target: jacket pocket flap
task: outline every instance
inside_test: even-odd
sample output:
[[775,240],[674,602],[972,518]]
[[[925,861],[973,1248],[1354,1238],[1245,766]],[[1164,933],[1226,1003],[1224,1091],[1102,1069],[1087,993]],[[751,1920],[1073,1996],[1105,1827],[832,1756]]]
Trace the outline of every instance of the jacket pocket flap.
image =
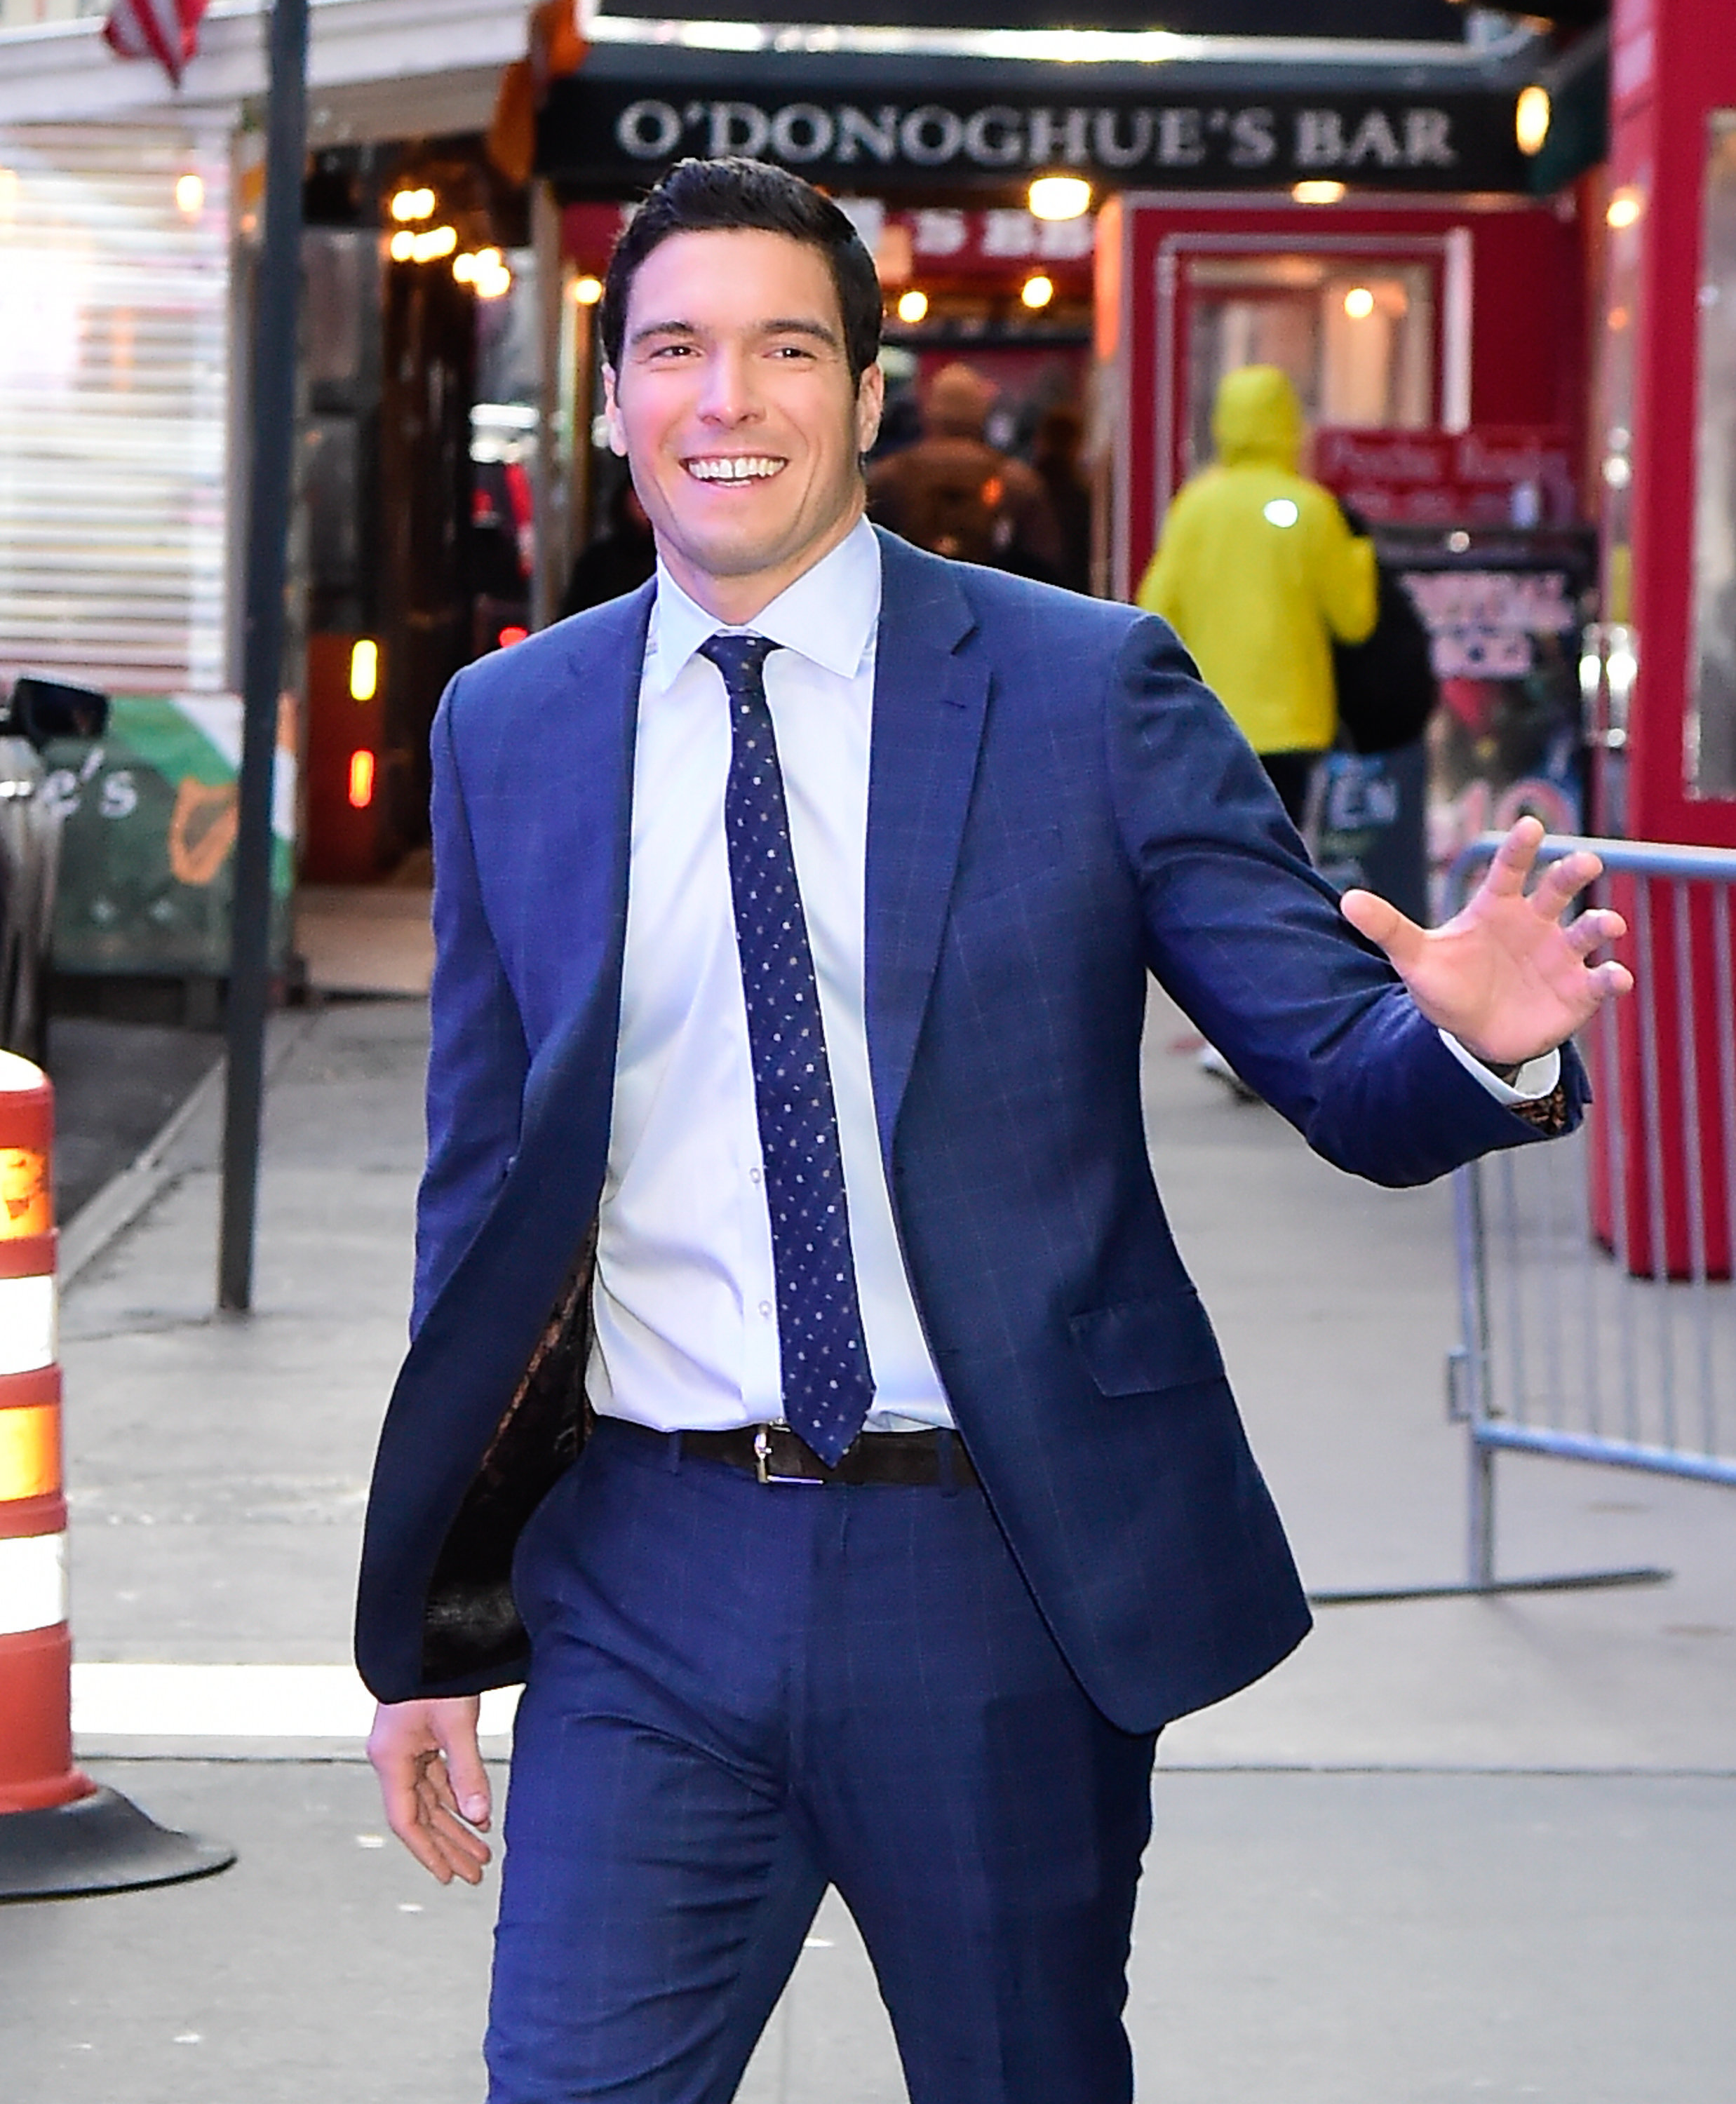
[[1210,1322],[1196,1291],[1189,1287],[1172,1293],[1083,1312],[1069,1318],[1071,1333],[1096,1386],[1104,1395],[1118,1397],[1154,1392],[1187,1384],[1223,1379],[1224,1366]]

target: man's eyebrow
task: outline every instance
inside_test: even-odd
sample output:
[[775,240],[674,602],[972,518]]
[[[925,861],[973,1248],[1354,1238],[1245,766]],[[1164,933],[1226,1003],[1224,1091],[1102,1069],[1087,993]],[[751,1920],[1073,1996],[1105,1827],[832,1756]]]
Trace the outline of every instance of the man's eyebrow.
[[636,345],[653,337],[674,336],[697,338],[701,332],[694,324],[679,319],[668,319],[645,324],[631,331],[628,338],[629,345]]
[[795,334],[813,337],[834,348],[841,347],[841,338],[837,332],[813,316],[770,319],[760,324],[758,332],[765,336]]
[[[797,335],[810,337],[835,350],[841,348],[841,339],[838,332],[813,316],[784,317],[774,317],[756,324],[754,332],[761,337]],[[630,332],[628,347],[636,347],[653,338],[673,337],[697,341],[703,332],[694,323],[673,319],[645,323]]]

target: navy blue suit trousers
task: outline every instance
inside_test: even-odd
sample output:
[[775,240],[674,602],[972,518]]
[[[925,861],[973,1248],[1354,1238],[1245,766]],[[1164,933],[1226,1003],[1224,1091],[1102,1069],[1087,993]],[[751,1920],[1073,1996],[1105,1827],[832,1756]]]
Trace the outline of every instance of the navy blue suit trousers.
[[979,1489],[775,1486],[605,1420],[520,1541],[514,1587],[533,1649],[515,1736],[488,2051],[490,2104],[607,2098],[645,2104],[722,2104],[731,2097],[829,1882],[859,1923],[893,2024],[913,2104],[1120,2104],[1133,2094],[1131,2055],[1121,2022],[1133,1901],[1149,1816],[1154,1734],[1120,1731],[1090,1701],[1060,1656]]

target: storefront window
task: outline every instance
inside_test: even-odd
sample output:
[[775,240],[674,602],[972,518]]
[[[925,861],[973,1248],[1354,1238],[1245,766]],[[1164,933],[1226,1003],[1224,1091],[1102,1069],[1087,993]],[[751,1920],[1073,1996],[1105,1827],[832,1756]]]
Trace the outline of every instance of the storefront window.
[[1278,364],[1295,383],[1310,425],[1366,429],[1422,429],[1435,421],[1435,274],[1430,265],[1372,259],[1363,264],[1337,256],[1276,253],[1193,259],[1187,266],[1189,375],[1188,473],[1212,458],[1211,415],[1218,384],[1225,373],[1251,363]]
[[102,15],[107,11],[105,0],[0,0],[0,35],[11,29],[33,29],[45,24]]
[[1703,796],[1736,797],[1736,109],[1713,113],[1710,118],[1699,299],[1697,484],[1694,536],[1694,641],[1689,742],[1689,779],[1692,791]]
[[208,693],[225,687],[227,474],[230,406],[230,161],[224,134],[95,124],[0,132],[0,678],[29,670],[131,694]]

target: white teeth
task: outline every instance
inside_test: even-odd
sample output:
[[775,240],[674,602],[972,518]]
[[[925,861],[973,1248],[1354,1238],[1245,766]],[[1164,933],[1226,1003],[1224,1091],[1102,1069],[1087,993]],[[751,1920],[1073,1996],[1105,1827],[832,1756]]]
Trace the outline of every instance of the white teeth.
[[688,461],[688,472],[700,479],[718,481],[765,479],[779,472],[784,463],[781,460],[761,457],[726,457]]

